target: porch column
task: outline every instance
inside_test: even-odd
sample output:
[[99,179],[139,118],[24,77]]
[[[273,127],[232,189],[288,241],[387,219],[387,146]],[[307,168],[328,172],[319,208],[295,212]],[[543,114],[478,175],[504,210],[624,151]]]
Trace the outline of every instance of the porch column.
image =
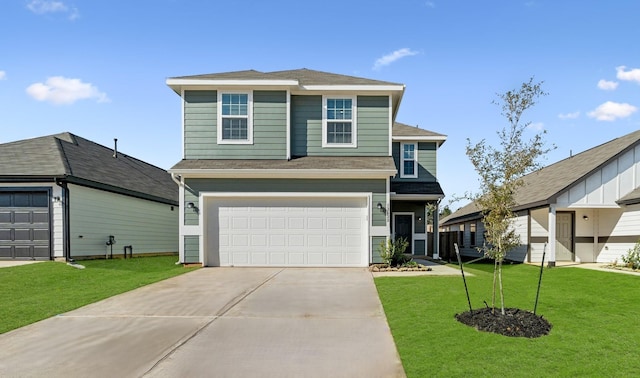
[[548,256],[548,266],[551,267],[555,266],[556,262],[556,205],[552,203],[549,207],[548,224],[548,240],[547,244]]
[[439,259],[439,201],[435,201],[435,208],[433,216],[433,259]]

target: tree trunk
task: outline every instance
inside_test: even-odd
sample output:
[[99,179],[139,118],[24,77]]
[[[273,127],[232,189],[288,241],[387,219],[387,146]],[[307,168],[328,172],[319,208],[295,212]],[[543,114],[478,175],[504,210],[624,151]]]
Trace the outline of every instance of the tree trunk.
[[502,261],[500,261],[498,265],[499,273],[498,272],[499,278],[500,295],[501,305],[501,311],[502,315],[506,315],[505,314],[504,297],[502,279]]
[[496,290],[497,270],[497,260],[494,260],[493,282],[492,301],[492,314],[495,314],[496,302]]

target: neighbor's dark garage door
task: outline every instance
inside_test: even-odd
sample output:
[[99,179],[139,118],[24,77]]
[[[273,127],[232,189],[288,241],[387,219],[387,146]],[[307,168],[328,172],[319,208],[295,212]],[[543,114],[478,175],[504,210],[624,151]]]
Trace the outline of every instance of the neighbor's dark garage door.
[[50,252],[49,196],[47,191],[0,191],[0,259],[50,259]]

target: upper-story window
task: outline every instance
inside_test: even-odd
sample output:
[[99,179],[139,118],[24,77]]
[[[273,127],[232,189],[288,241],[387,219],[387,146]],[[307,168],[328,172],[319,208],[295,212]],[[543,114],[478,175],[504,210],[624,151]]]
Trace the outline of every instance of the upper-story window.
[[401,143],[401,178],[417,178],[417,143]]
[[357,147],[356,103],[356,97],[343,97],[323,96],[323,147]]
[[220,92],[218,98],[218,143],[237,144],[251,144],[253,140],[252,109],[252,96],[251,92]]

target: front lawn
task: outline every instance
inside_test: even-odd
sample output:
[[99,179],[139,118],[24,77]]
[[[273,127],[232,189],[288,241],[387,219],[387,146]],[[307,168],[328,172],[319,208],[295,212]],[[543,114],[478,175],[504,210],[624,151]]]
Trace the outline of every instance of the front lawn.
[[142,257],[130,259],[94,260],[77,262],[87,268],[78,269],[59,262],[46,262],[0,269],[0,334],[43,319],[72,310],[99,300],[178,275],[192,270],[176,264],[177,256],[163,256],[159,257]]
[[[469,311],[461,277],[380,277],[375,280],[387,318],[408,377],[471,377],[594,376],[598,377],[637,376],[640,371],[640,322],[640,277],[575,268],[545,269],[537,313],[550,321],[553,326],[549,335],[534,339],[514,338],[479,331],[455,321],[454,314]],[[504,268],[506,306],[533,310],[539,269],[528,265],[512,265]],[[482,307],[491,301],[492,265],[472,265],[465,266],[465,271],[476,275],[467,279],[473,309]]]

